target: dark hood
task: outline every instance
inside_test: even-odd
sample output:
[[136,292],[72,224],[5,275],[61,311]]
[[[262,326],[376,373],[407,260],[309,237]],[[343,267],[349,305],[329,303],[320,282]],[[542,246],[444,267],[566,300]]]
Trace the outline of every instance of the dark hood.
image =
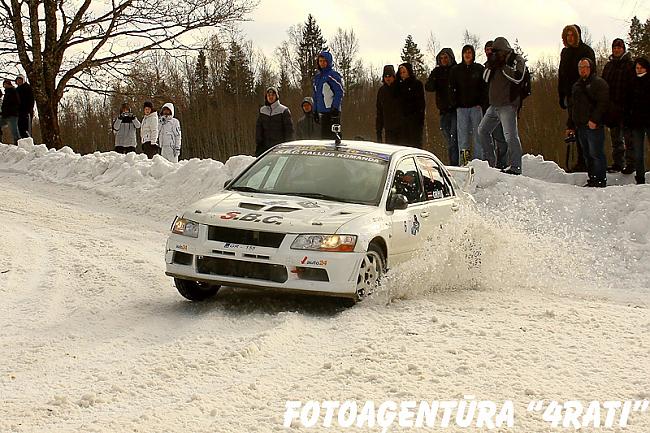
[[445,53],[449,56],[450,60],[450,62],[449,66],[452,66],[456,64],[456,60],[452,49],[450,48],[442,48],[436,57],[436,66],[442,66],[440,63],[440,56],[444,53]]
[[590,66],[590,72],[589,79],[596,75],[597,71],[595,62],[591,59],[587,57],[585,57],[581,59],[580,58],[579,62],[586,60],[589,62]]
[[464,58],[462,57],[465,51],[468,49],[471,51],[472,57],[472,62],[470,63],[474,63],[476,58],[476,55],[475,50],[473,46],[469,44],[468,44],[464,46],[463,47],[461,51],[461,60],[464,64]]
[[[312,107],[312,113],[313,111],[313,105],[314,107],[313,98],[311,97],[305,97],[302,101],[301,105],[301,109],[305,102],[309,103]],[[303,107],[303,112],[306,113],[304,110],[304,108]]]
[[565,47],[569,47],[567,40],[567,34],[569,30],[573,30],[576,33],[577,37],[576,43],[571,47],[576,48],[580,45],[581,39],[581,31],[580,27],[576,24],[571,24],[573,25],[569,25],[565,26],[562,32],[562,40]]
[[[412,64],[408,62],[406,62],[399,65],[399,67],[403,67],[402,66],[409,72],[409,78],[413,79],[417,78],[416,77],[414,73]],[[398,79],[402,80],[401,77]]]
[[498,37],[494,39],[493,46],[492,45],[493,51],[500,51],[508,53],[512,52],[512,48],[509,43],[507,39],[503,37]]

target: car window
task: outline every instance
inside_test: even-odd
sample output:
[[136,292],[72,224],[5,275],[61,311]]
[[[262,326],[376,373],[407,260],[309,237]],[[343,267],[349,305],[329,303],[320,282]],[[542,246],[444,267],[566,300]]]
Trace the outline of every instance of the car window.
[[412,158],[406,158],[398,163],[395,175],[393,182],[393,186],[398,194],[404,195],[407,199],[409,203],[415,203],[421,201],[422,191],[420,180],[415,162]]
[[423,178],[424,200],[433,200],[448,197],[452,195],[452,189],[448,180],[435,160],[425,157],[417,157],[416,159]]
[[287,161],[288,157],[281,157],[274,160],[270,160],[265,164],[262,165],[253,175],[248,178],[244,184],[245,186],[257,189],[267,189],[271,188],[276,184],[279,175]]

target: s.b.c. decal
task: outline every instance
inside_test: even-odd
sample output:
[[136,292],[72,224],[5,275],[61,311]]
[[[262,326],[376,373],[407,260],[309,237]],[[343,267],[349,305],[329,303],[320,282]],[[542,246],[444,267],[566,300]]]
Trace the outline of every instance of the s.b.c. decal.
[[250,222],[280,225],[282,223],[283,217],[281,216],[270,216],[264,217],[263,214],[258,213],[254,213],[242,214],[236,211],[232,211],[220,216],[220,219],[229,220],[236,220]]

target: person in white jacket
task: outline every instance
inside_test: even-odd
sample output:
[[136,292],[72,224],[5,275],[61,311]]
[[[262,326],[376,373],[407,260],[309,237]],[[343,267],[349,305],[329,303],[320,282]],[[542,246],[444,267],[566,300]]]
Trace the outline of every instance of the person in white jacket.
[[160,153],[160,149],[158,146],[158,133],[159,121],[157,112],[153,108],[153,103],[150,101],[146,101],[143,108],[144,116],[141,125],[141,139],[143,152],[144,152],[150,160],[153,156]]
[[174,116],[174,107],[172,103],[165,103],[161,111],[161,115],[159,125],[158,144],[161,149],[161,154],[163,157],[171,162],[178,162],[181,149],[181,131],[180,122]]

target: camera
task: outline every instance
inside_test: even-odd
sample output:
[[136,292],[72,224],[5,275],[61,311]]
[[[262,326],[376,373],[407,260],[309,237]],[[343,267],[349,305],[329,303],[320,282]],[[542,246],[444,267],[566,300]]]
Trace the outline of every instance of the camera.
[[565,137],[564,142],[567,144],[573,143],[577,141],[576,136],[574,133],[571,133]]
[[331,128],[331,131],[334,133],[340,133],[341,131],[341,125],[339,124],[333,124]]

